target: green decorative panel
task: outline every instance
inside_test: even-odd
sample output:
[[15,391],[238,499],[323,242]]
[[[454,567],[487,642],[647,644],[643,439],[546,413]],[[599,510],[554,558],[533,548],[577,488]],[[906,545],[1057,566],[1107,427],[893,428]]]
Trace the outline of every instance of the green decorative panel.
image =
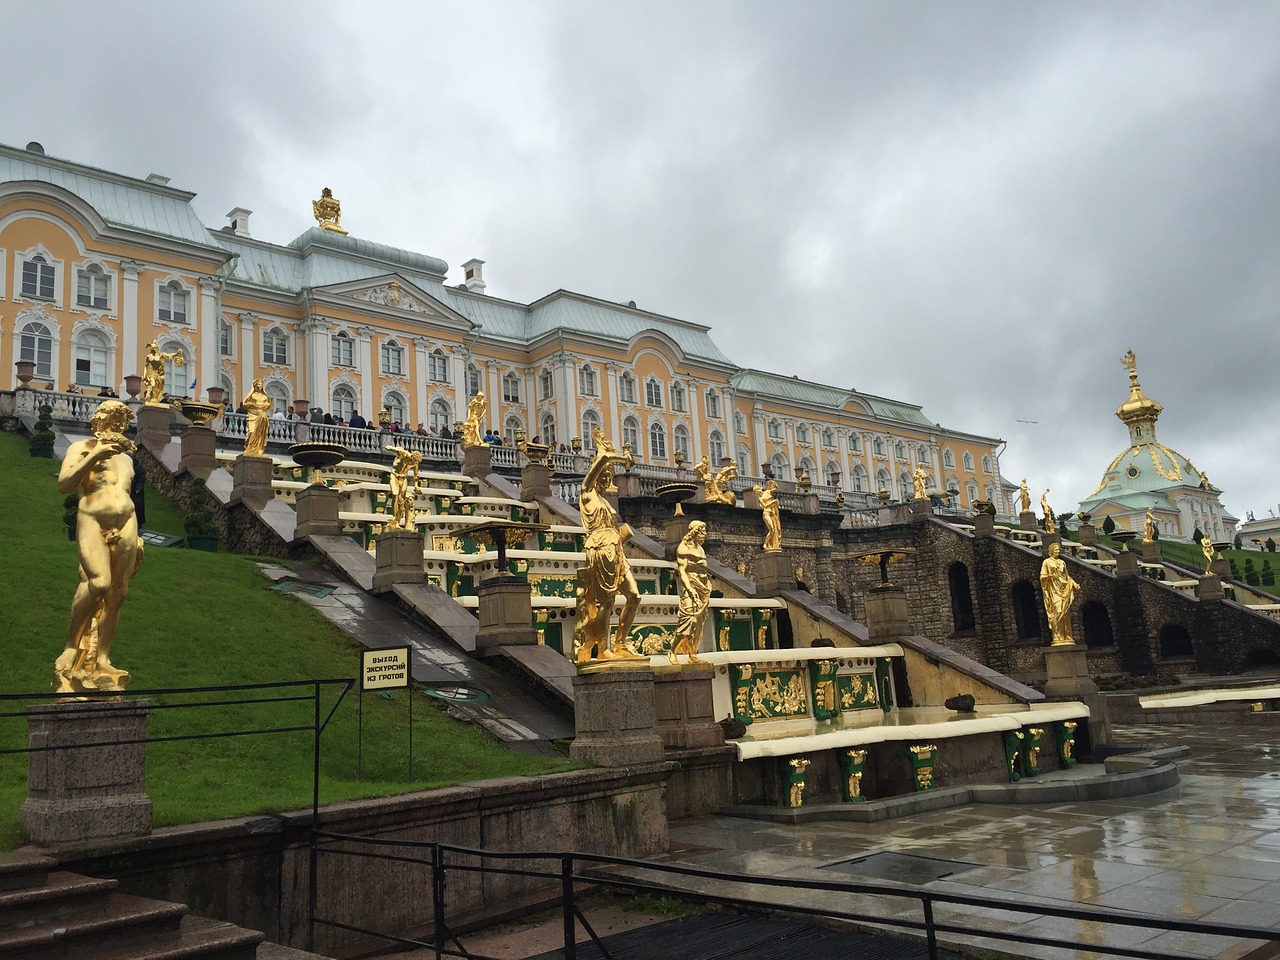
[[840,750],[838,758],[842,774],[841,788],[844,801],[853,803],[864,802],[866,798],[861,793],[861,783],[868,754],[867,749],[857,748]]
[[553,649],[567,657],[571,657],[572,650],[565,650],[565,635],[567,631],[571,638],[572,624],[566,632],[566,622],[561,620],[550,620],[546,610],[534,610],[532,619],[535,632],[539,642]]
[[646,655],[668,655],[674,645],[675,640],[673,632],[668,628],[658,625],[643,625],[633,627],[628,638],[632,648]]
[[438,515],[444,515],[450,513],[453,501],[453,498],[447,496],[433,495],[431,498],[434,508],[433,512]]
[[659,590],[662,595],[675,595],[677,592],[675,579],[676,577],[676,570],[664,568],[659,570]]
[[446,585],[447,591],[451,597],[470,596],[475,594],[475,584],[473,576],[462,563],[449,562],[447,568],[447,581]]
[[799,669],[774,669],[761,671],[748,664],[730,664],[729,672],[734,699],[735,714],[747,725],[760,720],[803,718],[809,716],[805,676]]
[[917,792],[923,792],[934,788],[934,768],[937,757],[937,747],[933,744],[912,744],[906,748],[912,771],[914,787]]
[[806,784],[806,772],[811,763],[807,758],[797,757],[778,761],[783,783],[783,804],[788,807],[797,808],[803,805],[803,797]]
[[481,552],[481,548],[473,538],[464,534],[437,534],[433,536],[432,551],[449,552],[467,554],[476,554]]
[[387,513],[390,496],[387,491],[376,491],[371,491],[372,512],[376,514],[385,514]]
[[876,661],[875,675],[879,696],[880,706],[884,713],[890,713],[894,706],[892,680],[891,659],[886,657]]
[[535,574],[527,577],[534,596],[572,598],[576,597],[577,583],[576,577],[559,577],[542,574]]
[[773,649],[777,647],[773,613],[772,609],[754,609],[752,613],[753,645],[749,649]]
[[816,720],[828,720],[839,715],[840,709],[836,675],[839,665],[837,660],[817,660],[808,662],[808,669],[810,685],[810,694],[813,704],[813,715]]
[[1026,736],[1024,758],[1023,771],[1026,776],[1036,776],[1042,772],[1039,761],[1040,757],[1041,741],[1045,729],[1038,727],[1029,727],[1024,730]]
[[877,691],[877,682],[876,675],[872,673],[841,675],[836,678],[837,692],[839,699],[839,707],[841,711],[852,711],[874,709],[880,706],[880,700]]
[[1018,782],[1021,778],[1020,766],[1025,737],[1021,731],[1004,731],[1003,736],[1003,741],[1010,782]]
[[[646,577],[637,576],[635,578],[639,593],[642,595],[657,595],[659,591],[657,578],[652,576]],[[633,576],[635,572],[633,568]]]
[[1076,733],[1078,726],[1078,721],[1060,721],[1055,725],[1058,745],[1058,758],[1063,767],[1076,766],[1077,760],[1074,754]]
[[722,651],[742,651],[754,649],[753,617],[749,609],[736,610],[730,609],[714,608],[716,645],[715,649]]
[[538,535],[539,544],[541,549],[559,552],[582,552],[582,544],[581,537],[576,534],[547,531],[541,531]]

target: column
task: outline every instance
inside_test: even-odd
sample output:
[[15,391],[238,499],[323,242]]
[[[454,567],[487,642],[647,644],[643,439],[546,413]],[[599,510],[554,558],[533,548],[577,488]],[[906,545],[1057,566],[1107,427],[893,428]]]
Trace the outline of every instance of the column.
[[[488,384],[485,388],[489,419],[493,428],[501,437],[504,433],[505,419],[500,372],[500,364],[496,361],[484,361],[481,365],[482,371],[486,371],[485,380]],[[530,439],[533,434],[528,434]]]
[[374,388],[375,376],[371,358],[371,344],[372,328],[367,326],[355,327],[356,337],[356,367],[361,377],[361,409],[370,423],[377,424],[377,416],[381,409],[380,404],[375,406]]
[[605,364],[608,396],[611,401],[608,405],[609,409],[609,419],[608,423],[609,439],[616,444],[620,444],[620,423],[618,378],[619,374],[619,364],[611,361]]
[[324,318],[312,315],[307,317],[302,324],[305,343],[305,378],[299,386],[299,396],[308,399],[312,408],[318,407],[328,412],[331,403],[328,393],[327,373],[330,359],[330,323]]
[[466,352],[461,346],[455,345],[449,347],[450,365],[450,373],[454,394],[454,417],[455,421],[465,419],[467,409],[468,397],[466,386],[466,369],[468,356]]
[[121,318],[122,322],[122,342],[119,360],[121,376],[116,386],[119,393],[124,396],[123,377],[127,375],[141,375],[142,371],[138,340],[139,320],[138,315],[138,278],[143,269],[143,264],[133,260],[123,260],[121,264],[123,277],[122,288]]
[[577,415],[575,370],[572,357],[561,351],[553,357],[554,367],[559,384],[560,402],[558,406],[558,431],[560,435],[559,442],[568,444],[577,433],[576,424]]
[[201,277],[198,281],[201,293],[198,322],[199,326],[199,355],[198,360],[199,380],[196,391],[206,390],[211,386],[217,386],[217,368],[218,358],[217,341],[220,297],[223,281],[213,277]]
[[255,334],[258,317],[250,312],[240,314],[240,360],[241,382],[239,386],[241,390],[241,398],[236,398],[237,402],[249,393],[257,368],[257,354],[255,348]]
[[428,361],[429,341],[423,337],[414,337],[412,342],[414,347],[413,363],[414,400],[417,410],[417,415],[413,422],[422,422],[430,426],[430,412],[428,406],[427,384],[428,380]]
[[[689,378],[686,382],[686,398],[689,405],[689,413],[691,421],[692,441],[691,459],[694,464],[699,462],[707,447],[706,428],[703,417],[702,403],[704,398],[699,395],[697,379]],[[711,463],[713,469],[717,466]]]
[[757,476],[762,470],[762,464],[768,459],[766,448],[764,411],[757,403],[753,408],[751,415],[753,434],[755,463],[749,464],[751,476]]

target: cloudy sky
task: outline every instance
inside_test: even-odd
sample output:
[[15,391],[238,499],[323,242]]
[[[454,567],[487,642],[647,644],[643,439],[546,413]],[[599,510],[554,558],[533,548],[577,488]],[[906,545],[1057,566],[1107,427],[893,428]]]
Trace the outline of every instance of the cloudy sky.
[[[1120,356],[1132,346],[1145,392],[1165,405],[1159,436],[1210,474],[1233,513],[1279,511],[1277,418],[1267,410],[1280,360],[1280,4],[1272,2],[695,2],[240,3],[50,3],[41,9],[64,26],[55,43],[11,45],[0,71],[0,142],[42,141],[48,153],[139,176],[158,171],[197,193],[196,209],[214,227],[234,205],[254,209],[253,235],[284,243],[312,225],[309,200],[331,185],[352,234],[445,258],[453,269],[472,256],[485,259],[489,294],[527,302],[561,286],[705,324],[735,362],[914,402],[943,425],[1007,439],[1002,468],[1068,510],[1089,493],[1128,435],[1112,414],[1128,393]],[[32,16],[29,3],[0,0],[0,25]]]

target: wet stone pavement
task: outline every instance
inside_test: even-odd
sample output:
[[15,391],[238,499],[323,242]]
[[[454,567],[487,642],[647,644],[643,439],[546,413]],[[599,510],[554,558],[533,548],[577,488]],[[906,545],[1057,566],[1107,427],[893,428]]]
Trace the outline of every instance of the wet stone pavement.
[[[1237,725],[1206,728],[1187,725],[1131,726],[1116,730],[1120,743],[1189,746],[1191,756],[1178,761],[1182,783],[1162,793],[1120,800],[1037,805],[970,805],[873,824],[840,822],[785,825],[722,817],[672,825],[672,862],[740,874],[872,883],[913,883],[924,889],[1066,906],[1087,905],[1188,919],[1280,929],[1280,721],[1275,714]],[[1178,956],[1245,957],[1260,944],[1190,933],[1153,931],[982,908],[938,904],[934,915],[985,929],[1008,929],[1069,944],[1111,944]],[[829,905],[875,917],[898,916],[920,919],[918,902],[783,889],[767,896],[771,901]],[[1041,947],[966,936],[966,944],[1009,955],[1053,958],[1095,955],[1072,947]],[[907,861],[885,864],[882,852],[956,863],[939,865]],[[714,891],[718,881],[690,882],[690,887]],[[742,893],[764,899],[760,887]]]

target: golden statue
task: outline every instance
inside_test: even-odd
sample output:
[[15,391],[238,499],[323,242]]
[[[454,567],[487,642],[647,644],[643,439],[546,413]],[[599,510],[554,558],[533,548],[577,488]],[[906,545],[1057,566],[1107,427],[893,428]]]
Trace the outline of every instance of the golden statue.
[[1023,477],[1020,486],[1021,512],[1026,513],[1031,512],[1031,496],[1029,491],[1027,478]]
[[1047,487],[1040,501],[1043,514],[1044,530],[1045,534],[1052,534],[1056,533],[1056,527],[1054,514],[1048,501],[1047,496],[1050,491]]
[[704,545],[707,530],[705,522],[695,520],[691,522],[677,549],[676,558],[680,592],[674,644],[670,656],[671,662],[676,663],[680,654],[687,654],[689,663],[704,662],[697,655],[709,607],[711,591],[711,582]]
[[782,552],[782,540],[780,514],[780,506],[777,496],[778,487],[775,480],[770,479],[764,487],[758,484],[754,485],[753,489],[758,496],[766,529],[766,534],[763,546],[764,552]]
[[148,344],[142,381],[144,402],[149,405],[163,405],[162,398],[165,392],[165,362],[172,361],[179,366],[184,365],[184,356],[180,351],[164,352],[159,350],[157,342],[153,340]]
[[468,405],[467,417],[462,424],[462,446],[464,450],[485,446],[481,433],[487,406],[484,393],[480,390],[470,401]]
[[123,434],[134,414],[119,400],[107,400],[100,404],[89,423],[94,437],[71,444],[58,476],[58,487],[61,494],[80,493],[76,530],[79,555],[79,583],[72,601],[68,644],[54,664],[53,692],[119,692],[131,680],[128,673],[113,667],[109,659],[129,581],[143,562],[143,550],[130,491],[135,469],[128,453],[136,448]]
[[918,464],[912,475],[913,489],[913,498],[916,500],[923,500],[928,499],[927,494],[927,476],[922,465]]
[[1202,552],[1206,560],[1205,574],[1211,573],[1211,569],[1214,558],[1214,548],[1210,538],[1207,534],[1203,536],[1200,544]]
[[711,474],[708,456],[703,456],[693,470],[699,482],[703,483],[705,502],[736,505],[736,494],[729,488],[731,480],[737,476],[737,465],[733,461],[715,474]]
[[1146,512],[1144,520],[1144,532],[1143,543],[1149,543],[1154,542],[1156,534],[1155,521],[1153,508],[1149,507]]
[[1052,640],[1051,645],[1073,645],[1070,609],[1080,585],[1069,575],[1065,562],[1060,557],[1060,544],[1054,543],[1050,546],[1049,554],[1042,563],[1040,577],[1044,605],[1051,629]]
[[273,404],[271,397],[265,392],[263,379],[254,379],[252,390],[244,399],[242,404],[246,414],[246,432],[244,456],[260,457],[264,455],[268,437],[269,419]]
[[349,232],[340,226],[341,208],[340,201],[334,198],[330,187],[323,187],[320,199],[312,201],[313,215],[321,229],[345,235]]
[[[418,451],[410,451],[399,446],[389,445],[384,448],[395,455],[388,481],[392,500],[392,511],[395,525],[401,529],[407,529],[413,525],[415,497],[420,480],[420,465],[423,454]],[[410,483],[410,473],[414,477]]]
[[[645,659],[628,648],[627,640],[639,603],[639,592],[625,554],[625,545],[634,533],[628,524],[619,524],[617,512],[606,496],[613,488],[614,466],[621,463],[629,469],[634,466],[634,457],[629,449],[622,453],[597,429],[594,434],[595,454],[582,482],[579,504],[581,523],[586,533],[584,545],[586,563],[578,572],[577,604],[573,646],[575,663],[583,663],[595,659]],[[610,623],[617,594],[623,594],[624,603],[616,631],[611,634]]]

